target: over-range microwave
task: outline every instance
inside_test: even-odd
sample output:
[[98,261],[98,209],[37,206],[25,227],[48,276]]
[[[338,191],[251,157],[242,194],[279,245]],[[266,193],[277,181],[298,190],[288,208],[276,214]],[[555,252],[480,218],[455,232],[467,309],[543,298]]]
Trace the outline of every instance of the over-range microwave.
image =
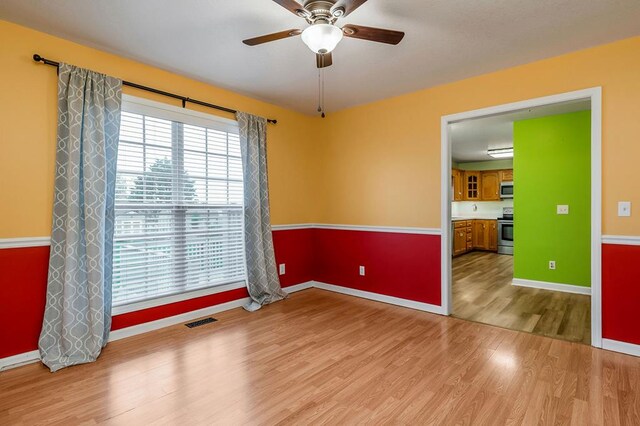
[[511,181],[507,182],[502,182],[500,185],[500,198],[503,199],[510,199],[514,198],[514,188],[513,183],[514,182]]

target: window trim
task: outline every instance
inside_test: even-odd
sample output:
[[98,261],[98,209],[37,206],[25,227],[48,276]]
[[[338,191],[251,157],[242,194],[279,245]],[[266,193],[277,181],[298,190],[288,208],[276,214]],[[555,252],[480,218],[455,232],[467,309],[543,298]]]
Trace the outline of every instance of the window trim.
[[231,133],[238,133],[239,129],[237,121],[185,108],[130,95],[123,94],[121,111],[150,116],[156,118],[180,122],[184,124],[206,127],[215,130]]
[[[239,129],[237,121],[168,104],[129,95],[123,93],[121,111],[151,116],[172,121],[177,121],[189,125],[200,126],[229,133],[238,133]],[[167,295],[135,302],[114,306],[112,301],[112,316],[119,315],[207,296],[242,288],[246,288],[247,283],[246,279],[228,283],[175,294]]]
[[155,298],[112,307],[112,315],[114,316],[156,307],[207,296],[237,289],[246,288],[246,280],[234,282],[206,288],[165,296]]

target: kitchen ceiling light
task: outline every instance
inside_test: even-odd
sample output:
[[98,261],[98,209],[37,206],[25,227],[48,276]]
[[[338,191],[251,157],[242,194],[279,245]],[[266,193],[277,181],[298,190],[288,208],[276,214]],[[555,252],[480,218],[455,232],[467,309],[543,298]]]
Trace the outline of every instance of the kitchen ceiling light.
[[488,155],[494,158],[513,158],[513,148],[503,148],[501,149],[490,149],[487,151]]
[[323,54],[331,52],[343,38],[343,33],[341,29],[333,25],[324,23],[320,23],[309,26],[302,32],[301,37],[304,43],[315,53]]

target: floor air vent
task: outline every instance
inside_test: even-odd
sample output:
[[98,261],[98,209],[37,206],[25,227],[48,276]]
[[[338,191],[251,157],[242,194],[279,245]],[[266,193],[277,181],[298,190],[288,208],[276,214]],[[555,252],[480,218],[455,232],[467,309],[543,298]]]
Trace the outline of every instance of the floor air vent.
[[218,321],[214,318],[210,317],[188,323],[185,324],[187,327],[192,328],[215,322]]

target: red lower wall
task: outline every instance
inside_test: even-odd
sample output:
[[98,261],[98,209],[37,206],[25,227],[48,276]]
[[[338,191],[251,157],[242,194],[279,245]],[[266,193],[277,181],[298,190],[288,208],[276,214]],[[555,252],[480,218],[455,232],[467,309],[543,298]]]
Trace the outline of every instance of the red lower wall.
[[314,241],[315,229],[310,228],[287,230],[273,231],[273,238],[277,265],[283,263],[286,265],[286,274],[280,276],[281,285],[284,287],[310,281],[314,279],[315,272],[314,255]]
[[18,248],[0,249],[0,358],[2,358],[37,349],[37,342],[42,323],[45,302],[49,254],[49,246],[41,247]]
[[640,345],[640,246],[604,244],[602,248],[602,303],[603,325],[603,337],[606,338]]
[[[441,305],[440,252],[440,237],[433,235],[325,229],[315,229],[315,247],[316,265],[315,280],[325,283],[436,305]],[[365,276],[359,276],[359,268],[362,264],[365,268]]]
[[[307,228],[303,229],[275,231],[273,235],[277,263],[286,263],[286,274],[280,278],[283,287],[314,280],[335,285],[437,305],[440,305],[440,236],[429,235]],[[44,247],[0,249],[0,358],[35,350],[41,326],[45,301],[49,248]],[[640,345],[640,316],[638,310],[640,295],[640,259],[640,246],[604,244],[603,249],[603,337]],[[114,316],[112,330],[119,329],[247,297],[245,288]],[[365,266],[365,276],[360,276],[357,269],[361,265]]]

